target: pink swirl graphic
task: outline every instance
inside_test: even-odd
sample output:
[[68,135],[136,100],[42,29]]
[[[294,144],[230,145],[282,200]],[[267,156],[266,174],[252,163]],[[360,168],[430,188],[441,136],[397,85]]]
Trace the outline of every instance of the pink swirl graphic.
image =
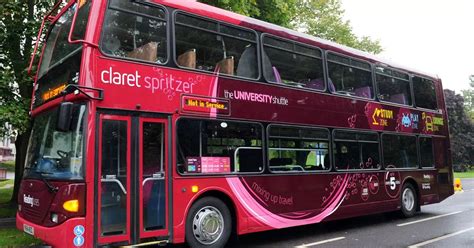
[[318,214],[312,217],[307,217],[313,215],[314,211],[308,211],[296,212],[289,214],[280,215],[273,213],[268,210],[257,201],[255,199],[248,191],[239,178],[226,178],[230,188],[248,213],[263,224],[277,229],[320,222],[327,217],[336,211],[342,203],[344,198],[345,192],[349,179],[348,175],[346,174],[335,194],[327,203],[323,210]]

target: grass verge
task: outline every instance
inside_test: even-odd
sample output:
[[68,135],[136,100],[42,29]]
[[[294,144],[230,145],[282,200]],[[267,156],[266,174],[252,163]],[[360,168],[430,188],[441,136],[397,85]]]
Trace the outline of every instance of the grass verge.
[[6,228],[4,229],[0,229],[0,247],[28,247],[30,246],[42,244],[43,243],[39,240],[30,235],[20,231],[15,228]]
[[474,178],[474,170],[470,170],[472,171],[462,172],[454,172],[454,178]]
[[16,213],[16,205],[14,205],[10,204],[10,202],[13,190],[13,187],[7,187],[9,186],[13,186],[13,180],[7,180],[3,181],[0,181],[0,218],[4,218],[15,217]]

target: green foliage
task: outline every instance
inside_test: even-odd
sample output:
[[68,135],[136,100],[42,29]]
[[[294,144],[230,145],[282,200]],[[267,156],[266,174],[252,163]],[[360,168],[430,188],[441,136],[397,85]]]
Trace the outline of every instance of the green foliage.
[[445,89],[444,92],[449,124],[449,130],[451,138],[451,146],[453,161],[454,164],[474,164],[474,122],[469,119],[465,111],[463,97],[451,90]]
[[361,50],[376,54],[382,52],[382,48],[378,40],[375,41],[366,36],[358,37],[354,34],[349,21],[344,21],[343,18],[344,11],[339,0],[240,0],[235,1],[229,0],[201,0],[201,2],[259,19],[286,27],[304,31],[309,34],[341,44]]
[[[20,133],[26,130],[29,125],[29,120],[28,115],[32,92],[33,80],[27,73],[27,69],[33,48],[33,43],[46,10],[51,8],[54,0],[0,0],[0,102],[0,124],[7,122],[12,124],[14,129],[18,130]],[[0,128],[4,128],[2,124]]]
[[366,36],[359,38],[353,33],[352,28],[349,21],[344,21],[343,19],[344,11],[339,0],[300,0],[298,3],[298,14],[295,20],[299,27],[301,27],[306,33],[341,44],[358,49],[376,54],[380,53],[382,49],[379,41],[373,41],[368,37]]
[[464,103],[466,112],[473,123],[474,121],[474,75],[471,75],[470,78],[471,83],[470,84],[470,89],[461,91],[464,99]]
[[255,18],[269,22],[286,27],[292,27],[292,20],[297,10],[296,7],[296,2],[299,0],[201,0],[201,2],[237,13]]
[[0,162],[0,168],[7,169],[7,171],[12,172],[14,172],[15,168],[15,164],[14,161],[6,161],[4,162]]

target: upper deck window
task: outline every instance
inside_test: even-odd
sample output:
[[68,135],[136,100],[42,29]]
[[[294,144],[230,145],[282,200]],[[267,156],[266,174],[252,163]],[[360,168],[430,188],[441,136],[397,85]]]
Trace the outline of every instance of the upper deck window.
[[435,86],[433,81],[428,79],[423,78],[416,76],[415,75],[412,79],[414,92],[415,102],[416,106],[419,107],[428,109],[432,109],[436,110],[437,108],[437,104]]
[[183,13],[177,13],[175,19],[176,57],[177,66],[200,70],[254,79],[259,77],[257,54],[257,47],[256,32],[235,27],[214,21],[200,18]]
[[101,43],[101,50],[108,55],[158,63],[165,63],[167,60],[167,25],[165,20],[166,14],[162,8],[127,1],[111,0],[105,18]]
[[374,95],[372,80],[371,66],[369,63],[331,53],[329,53],[327,59],[329,75],[329,89],[333,92],[348,95],[372,99]]
[[409,76],[408,74],[382,67],[376,67],[376,80],[378,91],[378,97],[380,100],[406,105],[412,105],[411,93],[410,86]]
[[283,40],[265,35],[263,39],[263,72],[266,80],[270,82],[282,83],[294,86],[322,90],[326,89],[325,88],[322,57],[322,53],[319,48],[313,47],[290,41]]
[[[65,60],[76,54],[83,47],[78,44],[72,44],[68,42],[68,36],[71,28],[73,17],[78,7],[75,3],[66,11],[63,14],[53,25],[47,36],[45,47],[39,71],[38,78],[42,78],[48,71],[60,65],[64,64]],[[79,7],[72,37],[73,40],[79,39],[83,39],[85,34],[91,1],[87,1],[83,6]],[[43,87],[43,89],[47,89],[47,87]]]

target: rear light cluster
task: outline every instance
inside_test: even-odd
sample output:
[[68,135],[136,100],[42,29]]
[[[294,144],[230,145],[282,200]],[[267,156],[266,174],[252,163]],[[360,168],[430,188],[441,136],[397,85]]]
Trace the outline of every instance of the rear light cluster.
[[61,223],[70,218],[77,217],[85,216],[85,197],[86,189],[85,184],[82,183],[78,184],[70,184],[61,186],[58,191],[51,205],[49,213],[49,218],[45,219],[44,224],[47,226],[53,226]]

